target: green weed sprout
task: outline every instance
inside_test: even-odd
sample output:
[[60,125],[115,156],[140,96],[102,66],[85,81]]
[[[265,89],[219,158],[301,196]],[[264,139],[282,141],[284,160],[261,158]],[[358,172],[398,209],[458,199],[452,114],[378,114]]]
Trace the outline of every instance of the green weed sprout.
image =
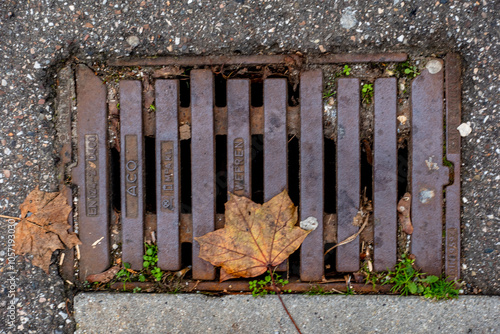
[[386,280],[383,284],[390,283],[395,285],[391,289],[391,291],[403,295],[423,295],[425,298],[438,299],[436,300],[458,298],[459,291],[456,287],[456,281],[448,281],[447,279],[438,277],[434,275],[427,275],[416,270],[413,265],[415,260],[409,258],[403,253],[402,259],[395,267],[394,271],[389,271]]
[[373,98],[374,92],[373,84],[371,83],[369,84],[364,84],[362,88],[362,100],[368,104],[370,104],[371,103]]
[[[249,282],[249,287],[252,292],[252,297],[257,297],[267,295],[268,293],[274,295],[276,292],[272,290],[268,290],[267,287],[272,286],[272,279],[271,275],[274,275],[274,280],[277,286],[279,283],[282,287],[290,282],[287,280],[283,280],[280,275],[273,272],[268,271],[268,275],[262,280],[254,280]],[[290,293],[292,290],[286,290],[284,291]]]
[[351,69],[348,65],[344,65],[344,67],[342,73],[347,76],[349,76],[350,75]]
[[[147,269],[151,268],[151,273],[155,279],[156,281],[160,281],[163,275],[163,273],[160,268],[159,269],[156,265],[158,261],[158,249],[156,245],[145,243],[146,250],[146,254],[143,257],[144,262],[143,263],[143,268]],[[140,275],[138,279],[142,281],[146,279],[145,278],[144,275]]]

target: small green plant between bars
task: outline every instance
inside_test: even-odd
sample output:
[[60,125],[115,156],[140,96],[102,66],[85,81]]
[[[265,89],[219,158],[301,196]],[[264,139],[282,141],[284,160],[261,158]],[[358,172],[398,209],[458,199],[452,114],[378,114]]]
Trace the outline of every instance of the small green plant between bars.
[[373,98],[374,92],[373,84],[371,83],[367,84],[364,84],[362,88],[362,99],[364,103],[370,104],[371,103]]
[[420,73],[418,71],[417,66],[409,64],[409,60],[405,62],[401,63],[396,66],[396,70],[398,77],[402,77],[405,76],[409,78],[413,78],[417,77]]
[[[146,269],[150,269],[152,275],[155,279],[156,281],[160,281],[163,275],[163,273],[160,268],[159,269],[156,265],[158,261],[158,248],[156,245],[152,244],[145,243],[145,245],[146,251],[144,256],[143,257],[144,262],[143,263],[143,268]],[[145,279],[144,275],[140,275],[138,280],[144,279],[145,281]]]
[[131,282],[131,273],[127,270],[131,268],[130,264],[125,262],[124,264],[123,262],[123,268],[117,272],[116,277],[122,281],[123,283],[123,289],[125,292],[126,288],[126,282]]
[[[268,275],[263,278],[265,279],[259,280],[254,280],[249,282],[249,287],[252,292],[253,297],[263,296],[268,294],[276,294],[276,292],[268,289],[272,284],[273,279],[270,275],[274,275],[274,281],[276,282],[276,286],[279,285],[284,286],[290,282],[287,280],[283,280],[280,275],[273,272],[267,271]],[[291,292],[291,290],[286,290],[283,292]]]
[[344,67],[342,73],[343,74],[347,76],[349,76],[352,69],[347,65],[344,65]]

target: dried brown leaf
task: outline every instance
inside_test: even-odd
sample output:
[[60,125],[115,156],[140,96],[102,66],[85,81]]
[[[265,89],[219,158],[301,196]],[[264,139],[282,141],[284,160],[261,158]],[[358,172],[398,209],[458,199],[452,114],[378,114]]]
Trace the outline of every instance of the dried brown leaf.
[[16,242],[14,248],[16,254],[24,255],[28,253],[33,255],[32,264],[41,268],[48,274],[52,254],[55,250],[64,249],[64,246],[57,235],[51,232],[47,232],[44,228],[29,222],[25,219],[22,219],[16,226],[15,238]]
[[58,249],[64,249],[64,245],[69,248],[81,244],[76,234],[72,232],[67,232],[70,227],[67,221],[71,208],[67,202],[67,197],[66,193],[69,189],[65,188],[59,193],[47,193],[40,191],[37,186],[26,198],[24,202],[20,206],[22,220],[16,225],[15,240],[15,252],[21,255],[33,254],[33,265],[38,266],[48,273],[52,253]]
[[231,194],[230,199],[226,204],[225,219],[225,227],[195,239],[200,245],[200,257],[216,266],[222,266],[220,281],[240,277],[254,277],[260,275],[270,268],[278,265],[288,258],[301,244],[305,238],[310,232],[296,226],[297,218],[297,209],[290,199],[285,189],[284,191],[262,205],[253,202],[249,199]]
[[103,272],[102,273],[90,275],[86,277],[86,280],[90,283],[99,282],[103,283],[107,283],[113,279],[116,275],[120,269],[120,266],[116,265],[118,266],[114,266]]

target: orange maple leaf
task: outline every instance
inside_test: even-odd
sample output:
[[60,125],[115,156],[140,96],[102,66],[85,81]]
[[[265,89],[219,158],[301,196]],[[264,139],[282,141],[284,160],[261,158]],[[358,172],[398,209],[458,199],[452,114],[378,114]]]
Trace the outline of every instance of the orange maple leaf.
[[302,243],[310,232],[295,225],[297,221],[297,209],[289,198],[286,189],[262,205],[256,203],[245,197],[241,197],[231,194],[229,200],[225,205],[225,227],[195,239],[200,245],[200,252],[199,257],[217,266],[222,266],[220,281],[240,277],[255,277],[278,265],[288,258]]

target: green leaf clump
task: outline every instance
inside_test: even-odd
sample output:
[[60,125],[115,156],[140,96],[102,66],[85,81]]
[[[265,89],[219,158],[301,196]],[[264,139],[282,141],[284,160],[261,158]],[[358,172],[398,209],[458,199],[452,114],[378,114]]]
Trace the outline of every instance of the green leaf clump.
[[[459,290],[457,287],[458,283],[457,281],[452,281],[433,275],[428,275],[419,271],[414,268],[414,260],[407,257],[404,253],[401,260],[396,265],[394,271],[389,271],[385,277],[383,284],[394,284],[390,291],[402,295],[421,295],[426,298],[437,299],[435,300],[458,298]],[[371,279],[370,282],[374,283]]]
[[[258,280],[254,280],[249,282],[249,287],[252,292],[252,296],[255,297],[263,296],[269,294],[273,295],[277,293],[273,290],[269,289],[272,285],[273,278],[270,276],[274,274],[274,281],[276,282],[276,286],[279,285],[284,286],[290,282],[281,278],[281,276],[273,272],[267,271],[268,275],[265,276],[264,279]],[[284,292],[289,292],[290,294],[291,290],[285,290]]]

